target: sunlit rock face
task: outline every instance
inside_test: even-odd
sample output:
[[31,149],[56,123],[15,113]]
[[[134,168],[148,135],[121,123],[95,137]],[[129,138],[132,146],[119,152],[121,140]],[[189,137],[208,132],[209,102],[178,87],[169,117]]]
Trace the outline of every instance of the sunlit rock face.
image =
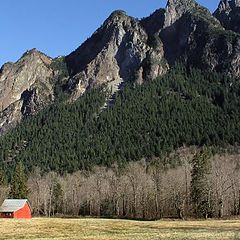
[[[126,81],[131,81],[137,74],[139,82],[156,77],[164,73],[168,69],[167,62],[165,65],[159,64],[164,54],[162,45],[154,49],[148,42],[150,38],[137,19],[130,17],[123,11],[115,11],[110,16],[96,32],[81,46],[75,51],[65,58],[66,60],[71,77],[69,84],[70,88],[72,88],[77,98],[89,87],[96,85],[106,84],[111,86],[113,82],[118,83]],[[156,58],[159,63],[155,62],[154,67],[153,65],[149,68],[147,61]]]
[[8,63],[4,65],[1,69],[0,74],[0,133],[5,131],[10,126],[14,126],[22,119],[23,115],[28,115],[32,114],[53,99],[53,89],[51,84],[49,80],[51,79],[53,72],[49,66],[50,66],[52,59],[41,53],[35,49],[34,49],[25,53],[20,60],[15,63]]

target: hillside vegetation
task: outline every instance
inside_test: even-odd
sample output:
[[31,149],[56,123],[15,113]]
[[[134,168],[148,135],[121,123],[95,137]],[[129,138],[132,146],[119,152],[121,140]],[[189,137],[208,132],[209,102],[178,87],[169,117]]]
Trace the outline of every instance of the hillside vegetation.
[[[12,130],[0,139],[0,164],[8,169],[18,161],[22,160],[30,172],[35,165],[46,171],[52,170],[60,172],[71,172],[81,169],[89,169],[95,165],[103,165],[110,166],[116,162],[121,165],[129,161],[162,156],[184,145],[193,145],[200,146],[205,145],[222,147],[236,144],[240,142],[240,81],[212,72],[205,72],[195,69],[187,69],[179,64],[166,75],[153,81],[140,85],[130,84],[116,95],[114,105],[102,111],[101,108],[106,100],[107,91],[100,89],[95,89],[88,91],[74,103],[68,104],[63,101],[52,105],[33,117],[29,117],[16,128]],[[175,165],[176,161],[170,164]]]

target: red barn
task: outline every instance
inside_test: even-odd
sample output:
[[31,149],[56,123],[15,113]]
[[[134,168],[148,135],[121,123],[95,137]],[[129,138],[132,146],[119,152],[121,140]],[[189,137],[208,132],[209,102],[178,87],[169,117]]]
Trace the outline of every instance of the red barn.
[[6,199],[0,208],[0,218],[9,218],[24,219],[28,219],[32,217],[31,212],[31,208],[29,203],[27,199]]

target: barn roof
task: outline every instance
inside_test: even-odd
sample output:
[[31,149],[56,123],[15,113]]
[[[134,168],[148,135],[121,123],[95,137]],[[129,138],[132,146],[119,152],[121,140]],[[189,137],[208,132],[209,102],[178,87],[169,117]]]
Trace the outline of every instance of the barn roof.
[[27,202],[28,204],[28,200],[26,199],[6,199],[3,203],[1,207],[0,208],[0,212],[14,212],[19,210],[24,207]]

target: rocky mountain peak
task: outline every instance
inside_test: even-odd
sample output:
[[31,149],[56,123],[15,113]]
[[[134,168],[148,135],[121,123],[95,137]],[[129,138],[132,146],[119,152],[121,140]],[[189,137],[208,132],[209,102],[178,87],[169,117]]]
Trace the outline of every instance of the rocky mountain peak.
[[18,63],[22,61],[41,61],[47,65],[51,64],[52,58],[51,58],[45,54],[35,48],[34,48],[30,50],[27,50],[22,56],[18,62]]
[[126,12],[122,10],[117,10],[113,12],[110,15],[103,24],[102,28],[99,29],[99,30],[103,28],[108,28],[113,26],[117,27],[122,25],[124,22],[126,26],[127,25],[133,21],[138,21],[132,17],[128,16]]
[[168,0],[166,8],[179,8],[187,10],[188,9],[196,6],[199,4],[194,0]]
[[[15,63],[9,63],[2,66],[0,73],[0,133],[7,129],[9,125],[13,125],[17,123],[22,117],[22,112],[25,107],[25,103],[28,102],[28,106],[31,111],[29,109],[28,113],[33,112],[45,101],[44,99],[49,99],[53,91],[51,85],[50,80],[53,74],[53,72],[50,66],[52,59],[34,48],[24,53],[22,57]],[[30,103],[30,99],[34,99],[34,102]]]
[[28,50],[22,55],[26,55],[37,54],[41,52],[39,51],[35,48]]
[[116,10],[112,12],[108,19],[111,20],[123,18],[128,17],[127,13],[123,10]]
[[180,18],[181,18],[183,14],[199,6],[197,2],[194,0],[168,0],[166,7],[165,22],[165,27],[166,27],[170,26]]
[[85,92],[87,88],[97,85],[105,84],[115,91],[126,81],[128,81],[136,75],[139,75],[140,82],[142,82],[144,74],[149,75],[154,74],[154,78],[164,71],[165,67],[156,67],[147,73],[143,71],[143,65],[146,59],[151,57],[155,54],[159,61],[163,58],[163,51],[152,53],[151,48],[148,44],[148,34],[137,19],[129,16],[123,11],[119,10],[113,12],[103,24],[91,37],[72,53],[66,57],[66,61],[71,78],[69,82],[69,88],[73,90],[75,99]]

